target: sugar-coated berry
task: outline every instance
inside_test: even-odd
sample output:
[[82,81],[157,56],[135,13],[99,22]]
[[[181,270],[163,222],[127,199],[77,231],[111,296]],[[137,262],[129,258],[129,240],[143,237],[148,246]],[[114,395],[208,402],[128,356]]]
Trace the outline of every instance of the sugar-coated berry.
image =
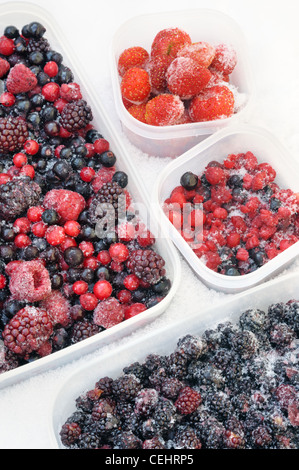
[[90,293],[86,293],[80,296],[80,303],[83,308],[88,311],[93,311],[96,307],[98,304],[98,299],[94,294]]
[[41,221],[43,212],[44,212],[44,208],[41,206],[35,206],[30,208],[29,208],[27,212],[27,218],[32,222],[37,222]]
[[66,234],[72,237],[77,237],[80,233],[81,229],[81,225],[76,221],[75,221],[69,220],[71,221],[67,221],[64,225],[64,229]]
[[98,300],[103,300],[108,298],[111,296],[112,292],[113,289],[111,284],[108,281],[104,280],[99,280],[94,286],[93,291]]
[[88,283],[84,281],[80,280],[82,281],[77,281],[73,284],[72,288],[75,294],[80,295],[81,295],[85,294],[88,290]]
[[28,160],[26,155],[23,153],[18,153],[14,155],[13,160],[14,165],[18,168],[22,168],[25,164],[26,165]]
[[125,244],[119,243],[114,243],[116,244],[112,244],[109,249],[109,253],[112,259],[118,263],[121,263],[127,260],[129,256],[129,251]]
[[61,244],[64,240],[66,235],[65,236],[65,231],[63,227],[57,225],[53,225],[48,228],[46,232],[46,238],[49,244],[53,246],[57,246]]
[[14,105],[16,100],[16,99],[13,93],[7,92],[5,92],[0,95],[0,104],[4,106],[5,107],[10,107]]
[[37,141],[33,140],[27,140],[24,145],[25,152],[29,155],[35,155],[38,153],[39,149],[39,145]]
[[131,291],[138,289],[140,282],[139,278],[136,275],[132,274],[127,276],[126,276],[123,283],[125,288]]

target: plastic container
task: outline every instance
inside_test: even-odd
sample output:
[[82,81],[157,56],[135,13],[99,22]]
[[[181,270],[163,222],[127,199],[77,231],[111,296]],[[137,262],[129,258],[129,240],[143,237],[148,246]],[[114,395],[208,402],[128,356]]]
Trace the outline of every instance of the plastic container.
[[193,313],[174,324],[163,328],[158,335],[154,333],[148,334],[146,338],[140,338],[105,354],[101,358],[93,361],[65,379],[53,396],[53,402],[49,410],[49,434],[51,446],[55,448],[63,448],[59,435],[61,427],[75,410],[75,400],[82,394],[93,388],[95,384],[101,377],[108,376],[115,379],[122,374],[122,369],[134,362],[143,362],[148,354],[169,355],[174,349],[178,340],[186,334],[200,335],[207,329],[216,327],[221,322],[230,321],[236,324],[241,313],[247,309],[252,308],[266,309],[270,304],[278,302],[286,302],[291,299],[298,299],[298,291],[299,273],[288,275],[234,296],[227,300],[211,308],[199,311],[195,308]]
[[[240,28],[232,18],[216,10],[204,9],[164,12],[138,16],[127,21],[115,33],[112,44],[111,57],[111,75],[116,109],[124,131],[130,141],[144,152],[151,155],[174,158],[188,150],[209,135],[231,124],[245,120],[249,113],[254,97],[254,86],[246,41]],[[120,89],[120,81],[117,69],[118,58],[125,49],[135,46],[142,46],[150,53],[151,44],[158,31],[170,27],[179,27],[189,34],[193,42],[200,41],[206,41],[216,45],[223,42],[234,46],[238,57],[238,63],[231,76],[231,83],[237,88],[239,93],[245,96],[245,102],[238,113],[227,119],[219,119],[214,121],[161,127],[151,126],[138,121],[131,116],[123,105]]]
[[[62,53],[65,62],[71,69],[81,87],[82,93],[87,102],[91,105],[94,117],[94,124],[111,144],[111,150],[117,155],[118,161],[117,166],[127,173],[129,177],[128,189],[133,199],[138,205],[140,216],[145,222],[150,218],[152,223],[151,228],[154,234],[157,233],[158,227],[152,214],[146,191],[140,183],[141,179],[130,163],[130,159],[120,141],[104,109],[93,91],[88,87],[88,83],[78,63],[73,51],[69,48],[68,41],[57,26],[53,17],[46,11],[35,5],[25,2],[10,2],[0,5],[0,30],[9,25],[20,27],[32,21],[39,21],[47,28],[46,36],[52,48]],[[164,258],[166,263],[167,275],[172,282],[172,286],[168,294],[160,303],[135,317],[79,343],[46,357],[4,373],[0,375],[0,387],[8,386],[21,380],[29,378],[33,375],[47,371],[49,368],[63,365],[68,361],[77,359],[103,345],[130,334],[136,329],[143,326],[157,318],[167,308],[174,296],[180,281],[181,266],[178,254],[173,245],[165,236],[157,239],[156,246],[157,250]]]
[[160,175],[153,192],[153,199],[158,207],[161,223],[166,224],[169,236],[198,276],[209,287],[228,293],[234,293],[254,286],[268,279],[287,267],[299,254],[299,246],[298,242],[252,273],[236,277],[226,276],[215,272],[208,268],[197,256],[164,214],[162,207],[163,202],[168,198],[172,190],[180,184],[180,178],[185,172],[190,171],[200,174],[211,160],[222,161],[230,154],[239,153],[249,151],[253,152],[260,162],[266,162],[271,164],[277,172],[276,181],[281,188],[289,188],[295,191],[299,191],[299,164],[270,132],[258,127],[240,125],[225,129],[210,137],[166,166]]

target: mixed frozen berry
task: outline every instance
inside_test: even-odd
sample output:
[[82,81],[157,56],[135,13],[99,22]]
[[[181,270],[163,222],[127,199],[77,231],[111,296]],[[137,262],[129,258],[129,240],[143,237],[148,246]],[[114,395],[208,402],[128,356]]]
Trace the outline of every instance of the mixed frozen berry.
[[20,30],[12,26],[6,28],[0,40],[0,73],[4,91],[0,97],[0,290],[0,373],[14,368],[83,340],[135,316],[160,302],[169,292],[170,282],[166,276],[165,262],[156,250],[154,237],[139,218],[128,188],[128,175],[117,166],[117,159],[108,142],[94,126],[92,110],[82,96],[80,85],[74,81],[73,73],[64,63],[62,55],[51,48],[45,36],[45,29],[40,23],[32,22]]
[[180,338],[174,350],[164,356],[154,353],[123,368],[121,375],[100,377],[93,389],[83,392],[74,403],[74,411],[63,424],[60,430],[61,443],[65,447],[73,449],[242,449],[298,449],[299,403],[299,365],[298,361],[299,331],[299,303],[295,299],[285,303],[272,304],[266,309],[249,309],[241,312],[237,324],[227,321],[205,330],[201,336],[191,333]]
[[299,196],[290,189],[283,189],[276,183],[276,171],[270,164],[260,162],[251,151],[244,153],[228,155],[223,161],[211,161],[200,175],[190,171],[183,174],[178,185],[164,202],[163,208],[166,215],[198,257],[212,270],[224,275],[237,276],[251,273],[271,260],[297,242],[299,238]]
[[164,126],[216,120],[231,117],[237,110],[235,95],[237,91],[230,83],[230,77],[237,64],[237,55],[235,50],[231,45],[222,43],[214,45],[204,41],[192,42],[190,35],[176,26],[159,31],[153,41],[149,52],[142,47],[136,46],[125,49],[118,58],[118,70],[120,81],[121,94],[124,106],[133,117],[144,123],[155,126]]

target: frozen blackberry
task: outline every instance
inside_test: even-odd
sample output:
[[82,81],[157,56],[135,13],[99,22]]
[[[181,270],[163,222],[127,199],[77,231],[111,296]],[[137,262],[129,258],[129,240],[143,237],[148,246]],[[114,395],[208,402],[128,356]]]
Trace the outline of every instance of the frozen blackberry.
[[216,392],[212,391],[212,392],[208,394],[207,398],[204,403],[206,407],[210,410],[211,414],[215,416],[219,421],[223,422],[229,418],[233,413],[234,410],[230,400],[230,397],[225,393],[221,391]]
[[296,337],[294,330],[285,323],[278,323],[271,328],[269,335],[271,343],[278,349],[284,348],[290,345],[290,344]]
[[254,448],[261,448],[268,449],[272,447],[273,441],[270,429],[264,425],[261,425],[253,430],[251,434],[251,438],[253,445]]
[[112,391],[112,387],[113,379],[109,377],[104,377],[97,381],[97,382],[95,385],[98,389],[102,391],[102,397],[108,396],[110,395]]
[[149,374],[147,369],[143,366],[145,365],[138,363],[140,362],[136,362],[125,368],[123,370],[124,374],[132,374],[136,376],[136,378],[140,380],[143,384],[143,386],[145,386],[147,382]]
[[95,403],[92,409],[91,415],[93,419],[93,420],[97,421],[101,419],[106,418],[109,414],[113,414],[115,407],[114,403],[110,400],[104,399],[100,399],[99,401]]
[[165,267],[165,262],[163,258],[156,252],[152,250],[148,249],[143,250],[141,249],[132,251],[127,262],[127,267],[129,271],[134,274],[139,278],[148,283],[152,285],[157,283],[164,277],[166,273]]
[[12,152],[16,152],[22,149],[24,144],[28,138],[29,134],[26,122],[23,118],[19,117],[14,117],[11,116],[7,117],[0,117],[0,153],[5,154]]
[[149,382],[150,386],[160,392],[161,390],[162,384],[165,379],[168,375],[166,368],[162,367],[153,372],[149,377]]
[[186,378],[188,366],[188,359],[183,355],[176,351],[172,353],[171,353],[168,358],[168,371],[169,375],[175,377],[180,380],[184,379],[185,376]]
[[77,442],[81,434],[81,430],[80,426],[76,423],[75,422],[73,423],[65,423],[62,427],[60,432],[60,436],[62,444],[67,447],[70,447]]
[[177,420],[177,415],[176,408],[171,400],[163,397],[160,397],[155,407],[152,417],[156,423],[160,434],[162,434],[168,431],[174,427]]
[[141,449],[142,447],[142,441],[134,434],[130,431],[126,431],[128,432],[120,432],[115,436],[114,441],[114,448],[117,449]]
[[27,44],[27,48],[26,49],[28,54],[39,51],[40,52],[48,52],[50,49],[50,45],[47,39],[43,37],[39,38],[30,38]]
[[158,400],[158,394],[157,390],[148,388],[143,388],[138,394],[136,398],[135,399],[135,412],[138,416],[147,417],[150,415],[154,408]]
[[199,337],[192,335],[186,335],[178,341],[176,349],[177,353],[178,352],[183,356],[185,356],[187,360],[196,360],[201,356],[207,351],[207,347],[206,342]]
[[209,449],[222,449],[224,445],[225,428],[223,424],[214,417],[210,415],[207,419],[202,422],[200,429],[200,434],[202,443],[204,448]]
[[19,366],[19,361],[18,356],[8,349],[5,346],[0,344],[0,375],[3,373],[16,368]]
[[269,328],[270,324],[268,313],[262,310],[258,309],[251,309],[244,311],[240,317],[240,325],[243,330],[251,331],[259,337],[264,334],[264,336]]
[[98,449],[102,446],[101,440],[98,436],[96,432],[83,432],[79,437],[78,441],[76,442],[76,446],[80,449]]
[[141,428],[141,420],[139,416],[135,412],[135,406],[134,401],[129,402],[122,400],[116,402],[115,411],[115,415],[119,420],[120,423],[119,428],[125,431],[131,431],[137,435]]
[[154,438],[148,439],[143,442],[143,449],[153,449],[151,450],[160,449],[166,449],[164,440],[159,437],[155,436]]
[[76,100],[65,105],[61,113],[61,117],[60,124],[68,131],[72,133],[84,128],[92,121],[93,117],[91,109],[87,103],[83,100]]
[[119,212],[119,208],[124,205],[125,201],[125,198],[123,190],[116,182],[111,182],[109,183],[105,183],[95,196],[92,199],[89,207],[88,214],[88,218],[91,224],[95,224],[101,219],[106,216],[107,220],[107,224],[111,223],[113,228],[115,225],[115,221],[118,217]]
[[38,202],[41,194],[41,190],[40,186],[29,178],[21,178],[19,179],[15,179],[5,184],[0,186],[0,216],[6,220],[13,220],[27,210],[31,206],[35,206]]
[[112,386],[112,390],[113,396],[119,400],[126,400],[130,401],[135,399],[141,389],[141,385],[139,380],[133,375],[123,375],[113,381]]
[[161,394],[165,397],[172,400],[175,400],[184,386],[185,386],[183,382],[182,382],[176,378],[171,377],[167,377],[161,381]]
[[93,336],[98,333],[102,331],[102,328],[90,321],[86,319],[82,321],[74,323],[74,324],[70,333],[70,339],[73,344],[77,343]]
[[162,368],[167,365],[167,360],[165,356],[161,356],[156,354],[149,354],[146,358],[143,364],[146,370],[148,370],[149,375],[156,370]]
[[241,331],[232,336],[231,341],[231,346],[242,358],[246,359],[250,358],[254,356],[258,353],[259,345],[258,341],[255,335],[250,331],[244,330],[246,331]]
[[173,439],[174,447],[176,449],[201,449],[202,445],[200,440],[196,432],[192,427],[188,426],[181,426],[176,432]]

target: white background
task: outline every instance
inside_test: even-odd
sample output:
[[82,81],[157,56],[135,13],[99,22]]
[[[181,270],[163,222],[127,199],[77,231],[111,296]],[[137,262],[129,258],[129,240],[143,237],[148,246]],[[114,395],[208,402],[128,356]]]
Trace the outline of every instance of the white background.
[[[299,159],[299,65],[298,4],[297,0],[278,1],[274,0],[150,0],[145,2],[138,0],[86,0],[82,1],[50,0],[39,0],[34,3],[50,11],[55,17],[57,22],[69,39],[88,78],[101,99],[115,125],[119,126],[113,103],[110,81],[108,55],[110,42],[115,31],[123,22],[136,15],[154,12],[195,8],[210,8],[219,10],[229,15],[239,23],[246,37],[250,52],[250,58],[257,86],[257,101],[252,118],[252,123],[266,128],[278,137],[287,149],[295,158]],[[85,362],[89,358],[83,358],[78,361],[40,375],[0,391],[0,449],[46,449],[50,447],[48,432],[49,415],[51,411],[50,405],[57,387],[65,377]],[[198,308],[219,301],[224,295],[208,289],[196,279],[186,263],[182,260],[182,283],[176,298],[163,318],[153,327],[158,328],[160,324],[173,321],[181,316],[181,311],[186,315],[197,303]],[[148,188],[168,161],[144,155],[129,144],[125,137],[120,135],[142,173],[146,171]],[[289,271],[299,270],[299,263],[295,262]],[[143,334],[140,330],[136,335]]]

